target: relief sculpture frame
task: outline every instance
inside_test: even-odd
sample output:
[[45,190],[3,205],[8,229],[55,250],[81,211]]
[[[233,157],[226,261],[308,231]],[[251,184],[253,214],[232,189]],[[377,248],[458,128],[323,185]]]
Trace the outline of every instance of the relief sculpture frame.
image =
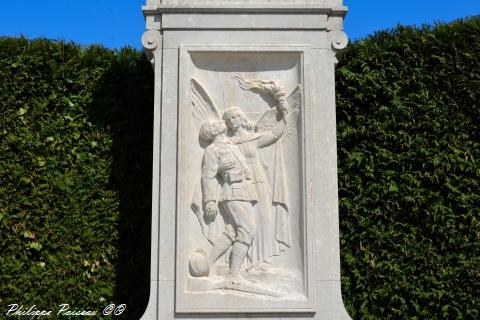
[[[181,45],[179,52],[179,78],[176,231],[175,308],[177,313],[258,313],[262,312],[285,313],[312,313],[316,311],[315,297],[317,280],[315,274],[315,215],[314,190],[315,190],[313,161],[314,113],[310,95],[310,47],[306,45],[272,46],[252,45]],[[269,134],[273,137],[265,149],[255,149],[254,154],[265,154],[259,170],[253,170],[253,181],[265,169],[265,181],[278,181],[276,172],[281,171],[288,206],[275,199],[266,201],[286,210],[281,217],[288,218],[287,241],[277,234],[279,227],[273,228],[275,252],[255,258],[254,250],[264,251],[257,243],[264,233],[253,233],[252,239],[242,235],[241,223],[235,219],[229,224],[226,217],[236,216],[236,209],[223,209],[222,203],[237,201],[248,210],[259,211],[261,200],[277,191],[273,182],[264,192],[255,185],[257,196],[225,197],[224,201],[206,201],[206,171],[209,167],[206,159],[209,153],[219,153],[212,145],[215,136],[223,134],[223,148],[237,163],[226,169],[215,164],[215,178],[220,189],[230,188],[234,182],[250,183],[252,179],[245,173],[233,179],[235,166],[240,168],[251,159],[243,159],[245,151],[241,148],[246,140],[239,139],[231,132],[232,124],[225,116],[232,106],[241,109],[244,117],[257,124],[251,131],[248,142],[260,140]],[[224,218],[223,224],[234,229],[231,234],[225,231],[212,234],[203,221],[207,216],[214,219]],[[198,129],[206,122],[216,123],[212,141],[205,141]],[[220,234],[227,243],[211,264],[207,262],[213,254],[214,241]],[[273,114],[272,126],[263,125],[262,131],[257,128],[268,114]],[[240,277],[233,277],[235,259],[240,259]],[[260,226],[259,220],[255,220],[253,229],[266,228],[265,234],[271,231],[268,226]],[[235,244],[240,247],[244,244],[245,254],[239,258]],[[276,222],[278,226],[280,217],[277,211]],[[287,137],[288,128],[294,133]],[[205,109],[197,110],[199,103]],[[214,119],[206,120],[210,114]]]

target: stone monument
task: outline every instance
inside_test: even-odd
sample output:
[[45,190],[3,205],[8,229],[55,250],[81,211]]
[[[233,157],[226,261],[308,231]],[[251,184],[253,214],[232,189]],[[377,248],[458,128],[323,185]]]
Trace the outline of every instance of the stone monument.
[[143,8],[147,29],[142,38],[143,46],[155,69],[154,141],[151,272],[150,301],[142,319],[323,319],[349,319],[341,300],[338,215],[334,68],[337,62],[336,55],[348,42],[342,26],[347,9],[340,0],[149,0]]

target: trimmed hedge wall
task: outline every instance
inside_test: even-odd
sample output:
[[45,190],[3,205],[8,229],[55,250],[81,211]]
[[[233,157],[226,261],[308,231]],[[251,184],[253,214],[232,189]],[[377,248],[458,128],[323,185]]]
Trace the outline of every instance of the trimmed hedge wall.
[[139,318],[147,306],[149,290],[149,252],[151,191],[153,76],[151,66],[139,52],[129,48],[116,52],[97,46],[82,48],[74,44],[50,41],[2,38],[0,42],[0,226],[0,319],[5,315],[6,305],[13,303],[21,305],[58,310],[58,304],[69,303],[72,309],[100,311],[110,303],[126,303],[128,319]]
[[476,17],[468,20],[418,29],[401,27],[389,32],[380,32],[362,41],[356,42],[347,49],[337,70],[337,105],[340,207],[343,286],[344,300],[353,319],[480,319],[480,158],[480,19]]
[[[480,300],[480,179],[479,86],[480,21],[478,17],[449,24],[417,29],[402,27],[350,44],[337,69],[338,140],[343,290],[345,306],[354,319],[478,319]],[[138,319],[145,309],[149,292],[149,279],[153,80],[151,66],[141,53],[129,48],[114,52],[98,46],[82,48],[74,44],[43,40],[0,38],[0,274],[0,319],[10,303],[51,309],[61,303],[69,303],[73,309],[101,311],[108,303],[128,304],[123,318]]]

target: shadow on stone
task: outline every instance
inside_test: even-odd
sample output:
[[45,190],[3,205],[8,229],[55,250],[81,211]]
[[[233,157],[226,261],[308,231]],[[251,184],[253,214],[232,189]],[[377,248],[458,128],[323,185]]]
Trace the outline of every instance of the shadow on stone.
[[143,55],[137,51],[127,48],[117,53],[94,97],[90,110],[90,114],[94,124],[109,131],[113,140],[111,153],[112,157],[110,182],[111,189],[118,193],[119,205],[118,236],[118,255],[115,267],[116,274],[114,300],[105,303],[126,304],[127,308],[123,315],[115,318],[139,319],[145,311],[149,297],[151,210],[153,114],[153,73],[151,65]]

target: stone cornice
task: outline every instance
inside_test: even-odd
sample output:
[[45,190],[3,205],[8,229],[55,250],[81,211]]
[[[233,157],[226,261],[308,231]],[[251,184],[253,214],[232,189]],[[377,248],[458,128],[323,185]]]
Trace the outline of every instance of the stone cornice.
[[269,5],[260,3],[255,5],[251,3],[247,4],[238,3],[232,4],[197,4],[192,1],[192,3],[188,5],[171,5],[167,4],[144,6],[142,8],[144,15],[152,15],[166,13],[240,13],[238,14],[247,13],[322,13],[332,15],[345,16],[348,10],[347,6],[329,7],[325,7],[325,5],[317,4],[311,4],[307,6],[295,4],[281,4]]
[[[146,19],[147,31],[142,38],[142,43],[148,56],[153,60],[153,52],[161,49],[162,30],[252,30],[256,29],[263,30],[327,30],[328,48],[337,56],[348,45],[348,38],[343,29],[343,21],[348,9],[341,0],[290,0],[276,1],[248,0],[242,1],[210,0],[187,1],[179,0],[165,0],[161,1],[151,0],[148,5],[142,7]],[[251,16],[251,20],[245,20],[246,15]]]

